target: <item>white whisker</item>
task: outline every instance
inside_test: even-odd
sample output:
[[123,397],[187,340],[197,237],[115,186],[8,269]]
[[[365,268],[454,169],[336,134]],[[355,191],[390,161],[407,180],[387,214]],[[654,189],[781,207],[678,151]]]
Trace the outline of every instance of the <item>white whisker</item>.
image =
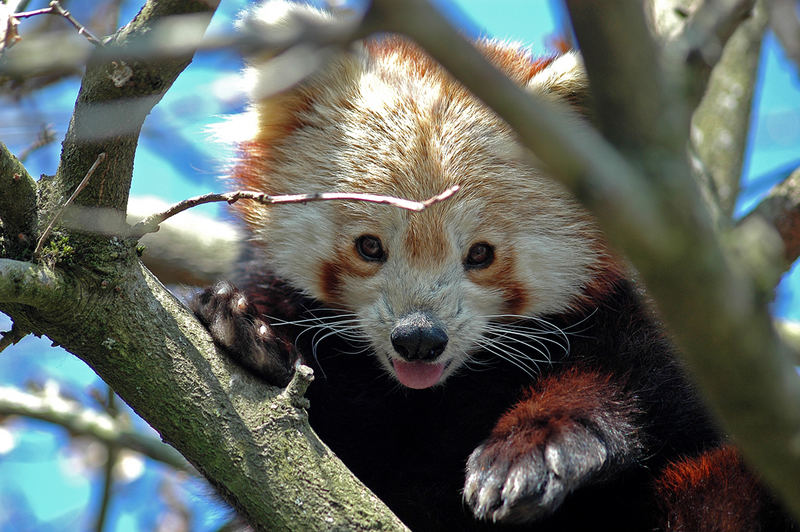
[[[552,348],[557,348],[563,355],[555,359],[558,360],[569,355],[571,346],[570,337],[576,336],[588,329],[588,325],[581,328],[595,313],[596,309],[575,323],[565,327],[560,327],[546,319],[540,317],[510,314],[502,314],[483,316],[489,321],[484,327],[484,336],[476,342],[478,346],[489,353],[512,364],[531,376],[540,369],[539,364],[553,364]],[[468,363],[472,365],[483,363],[472,359]]]
[[524,340],[532,341],[539,345],[543,349],[549,353],[548,344],[560,348],[566,356],[569,352],[569,342],[567,338],[563,342],[556,339],[550,338],[539,333],[526,331],[519,331],[492,324],[489,324],[485,329],[488,333],[492,333],[493,336],[500,337],[526,345],[536,350],[536,348],[527,344]]
[[[537,342],[541,345],[541,349],[527,342],[512,337],[506,334],[496,332],[491,336],[487,336],[484,340],[491,342],[495,345],[502,346],[503,348],[511,350],[522,358],[530,358],[533,362],[552,363],[552,358],[546,345],[537,338],[528,336],[522,338]],[[529,354],[514,346],[513,342],[521,345],[541,355],[544,359],[537,359],[531,358]],[[502,339],[506,339],[513,343],[504,343]]]
[[506,352],[500,349],[495,345],[483,339],[482,339],[477,342],[482,348],[517,367],[520,369],[532,378],[535,378],[537,372],[532,368],[531,368],[516,356],[513,356]]

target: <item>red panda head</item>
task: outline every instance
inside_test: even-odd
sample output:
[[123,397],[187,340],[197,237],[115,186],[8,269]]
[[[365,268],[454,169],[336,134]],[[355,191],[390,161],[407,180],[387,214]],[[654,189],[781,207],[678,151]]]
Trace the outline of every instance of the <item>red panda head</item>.
[[[361,192],[424,200],[456,184],[461,188],[455,196],[418,214],[383,205],[352,202],[331,202],[289,206],[237,205],[263,254],[264,265],[299,289],[331,306],[347,311],[388,372],[409,388],[425,388],[442,382],[483,345],[493,322],[563,312],[584,302],[590,293],[618,274],[592,220],[561,187],[548,178],[529,153],[522,148],[510,128],[417,47],[401,38],[386,37],[364,43],[354,51],[343,53],[301,84],[280,93],[254,99],[251,115],[258,128],[241,146],[243,158],[233,172],[240,186],[272,194],[335,192]],[[554,60],[536,62],[519,49],[485,41],[478,45],[485,55],[519,84],[545,97],[580,103],[587,90],[579,58],[571,52]],[[250,71],[257,87],[264,85],[263,70],[254,65]]]

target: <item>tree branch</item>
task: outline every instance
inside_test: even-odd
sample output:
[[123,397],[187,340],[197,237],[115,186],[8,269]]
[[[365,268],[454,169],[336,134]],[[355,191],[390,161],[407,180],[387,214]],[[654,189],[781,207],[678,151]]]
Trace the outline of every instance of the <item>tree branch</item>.
[[716,201],[725,220],[731,219],[739,191],[739,185],[748,136],[749,126],[762,40],[767,22],[766,11],[762,2],[758,1],[749,18],[742,23],[727,42],[721,58],[712,71],[704,96],[692,118],[691,143],[703,163],[703,169],[707,174],[713,188]]
[[686,70],[684,78],[687,84],[687,102],[692,109],[698,104],[705,93],[710,75],[722,56],[726,43],[753,9],[756,0],[736,0],[732,1],[704,0],[690,16],[683,28],[682,32],[668,44],[666,52],[677,55],[671,60],[685,63]]
[[131,430],[127,421],[86,407],[77,402],[46,392],[39,394],[28,393],[11,387],[0,387],[0,416],[21,416],[41,420],[63,427],[73,435],[83,435],[92,437],[108,445],[130,449],[179,470],[194,474],[198,474],[177,451],[165,444],[159,439]]
[[[156,61],[138,60],[119,61],[91,60],[84,76],[72,119],[63,144],[61,158],[50,208],[59,203],[58,198],[75,189],[98,152],[109,153],[109,159],[99,174],[75,200],[76,205],[116,209],[123,220],[130,186],[134,154],[141,125],[153,106],[158,102],[177,76],[191,61],[193,50],[188,50],[180,56]],[[186,38],[193,41],[201,36],[219,0],[150,0],[135,19],[106,42],[106,48],[112,53],[147,37],[155,26],[170,16],[192,14],[203,17],[205,24],[196,24],[189,29],[199,35],[187,33]],[[103,105],[104,124],[116,126],[117,131],[107,129],[101,137],[96,134],[97,125],[92,110],[98,105]],[[132,106],[118,105],[120,101],[136,101],[139,105]]]
[[57,309],[76,295],[65,276],[50,269],[26,262],[0,258],[0,304],[7,303],[23,304],[40,309]]
[[37,221],[36,190],[36,184],[20,161],[10,153],[5,145],[0,141],[0,223],[0,252],[4,251],[15,256],[21,256],[27,248],[32,247]]
[[164,212],[151,215],[131,229],[130,236],[137,239],[145,234],[157,231],[160,223],[173,216],[190,208],[203,204],[214,202],[225,202],[232,204],[242,199],[252,200],[264,205],[293,204],[323,201],[358,201],[388,205],[407,210],[418,212],[423,210],[432,205],[446,200],[458,191],[459,186],[454,186],[442,192],[423,201],[415,201],[399,198],[372,194],[352,193],[325,193],[270,196],[264,193],[248,191],[238,191],[226,193],[212,193],[199,196],[182,201],[172,206]]
[[773,188],[765,199],[750,213],[744,218],[743,223],[756,217],[760,218],[776,230],[784,243],[784,269],[789,267],[800,255],[800,169],[797,169],[782,183]]

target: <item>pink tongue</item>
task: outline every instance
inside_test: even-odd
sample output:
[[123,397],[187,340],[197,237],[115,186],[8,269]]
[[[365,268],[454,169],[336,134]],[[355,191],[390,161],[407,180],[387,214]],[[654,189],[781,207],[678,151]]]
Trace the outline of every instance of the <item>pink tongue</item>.
[[407,362],[399,360],[392,361],[398,380],[404,385],[413,389],[421,389],[428,388],[438,383],[443,373],[445,365],[444,363],[433,364],[420,362]]

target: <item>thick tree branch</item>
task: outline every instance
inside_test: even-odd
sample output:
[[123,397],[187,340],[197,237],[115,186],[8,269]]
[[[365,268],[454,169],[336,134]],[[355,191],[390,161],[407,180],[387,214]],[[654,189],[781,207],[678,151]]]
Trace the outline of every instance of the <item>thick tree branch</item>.
[[0,252],[5,251],[16,256],[22,254],[25,249],[32,247],[37,221],[36,198],[36,184],[20,161],[10,153],[4,144],[0,141]]
[[[123,220],[131,180],[133,159],[141,126],[148,113],[171,85],[177,76],[191,61],[193,50],[188,50],[181,56],[155,61],[141,60],[115,61],[103,60],[90,62],[85,73],[71,122],[63,144],[61,159],[56,179],[56,196],[65,197],[67,191],[75,190],[86,169],[90,167],[98,153],[107,152],[109,157],[102,170],[75,201],[77,205],[116,209]],[[201,36],[219,0],[150,0],[135,19],[106,42],[105,48],[119,49],[146,37],[156,24],[171,16],[193,14],[204,17],[206,23],[191,26],[199,35],[187,34],[186,39],[195,40]],[[117,129],[106,129],[98,136],[98,123],[95,119],[98,104],[103,106],[103,123]],[[136,101],[137,105],[118,105],[127,101]]]
[[50,269],[26,262],[0,258],[0,303],[11,303],[22,304],[41,309],[56,309],[61,305],[77,296],[66,276]]
[[[669,129],[680,128],[688,120],[687,109],[682,105],[672,108],[663,108],[663,102],[668,99],[667,93],[674,88],[674,80],[667,78],[662,71],[659,51],[646,24],[645,14],[641,3],[622,0],[611,2],[586,2],[579,0],[567,0],[567,5],[590,79],[593,96],[601,95],[603,104],[594,106],[600,129],[606,138],[625,152],[636,153],[643,148],[675,141],[664,133]],[[649,94],[650,98],[638,98],[635,94]],[[652,164],[643,158],[641,163]],[[652,127],[657,123],[662,127]],[[612,11],[614,16],[607,16]]]
[[[612,241],[631,258],[674,334],[704,392],[745,453],[773,485],[796,514],[800,516],[800,486],[793,480],[800,477],[800,450],[795,443],[800,424],[800,384],[786,349],[776,335],[767,311],[768,294],[743,272],[721,249],[686,162],[685,148],[688,134],[688,114],[680,95],[660,85],[659,61],[644,25],[644,15],[632,12],[642,7],[636,2],[617,2],[612,6],[582,2],[568,3],[583,51],[592,50],[585,57],[598,108],[617,109],[623,97],[627,108],[613,114],[606,112],[606,130],[614,119],[621,129],[609,137],[629,159],[627,163],[605,142],[579,130],[540,102],[527,104],[523,91],[499,80],[495,72],[439,14],[422,0],[407,0],[401,8],[389,0],[374,0],[375,9],[392,22],[387,29],[405,33],[424,46],[433,56],[513,127],[525,145],[596,214]],[[644,86],[620,81],[644,78]],[[646,170],[647,180],[634,171],[634,167]],[[614,63],[612,77],[603,64]]]
[[703,170],[707,173],[715,193],[715,198],[726,221],[731,219],[739,190],[739,185],[748,136],[749,126],[762,40],[767,20],[763,3],[758,1],[749,18],[742,23],[725,45],[721,58],[711,73],[705,94],[692,118],[691,143],[702,162]]
[[[221,493],[259,529],[358,529],[372,525],[386,529],[404,528],[363,485],[354,478],[308,427],[305,412],[296,408],[290,398],[250,376],[216,351],[203,326],[136,260],[134,250],[129,250],[125,264],[114,276],[84,278],[87,284],[94,280],[94,285],[68,299],[63,293],[58,300],[15,290],[13,279],[0,278],[0,308],[15,317],[20,311],[5,304],[11,297],[28,302],[35,297],[56,307],[46,317],[30,312],[25,316],[45,326],[48,336],[84,360],[108,384],[219,489]],[[22,263],[4,260],[11,270],[26,270]]]
[[755,0],[736,0],[732,1],[704,0],[690,16],[681,33],[668,44],[667,53],[676,54],[671,60],[685,63],[686,68],[685,75],[689,107],[695,107],[705,93],[710,75],[722,56],[726,43],[753,9]]

